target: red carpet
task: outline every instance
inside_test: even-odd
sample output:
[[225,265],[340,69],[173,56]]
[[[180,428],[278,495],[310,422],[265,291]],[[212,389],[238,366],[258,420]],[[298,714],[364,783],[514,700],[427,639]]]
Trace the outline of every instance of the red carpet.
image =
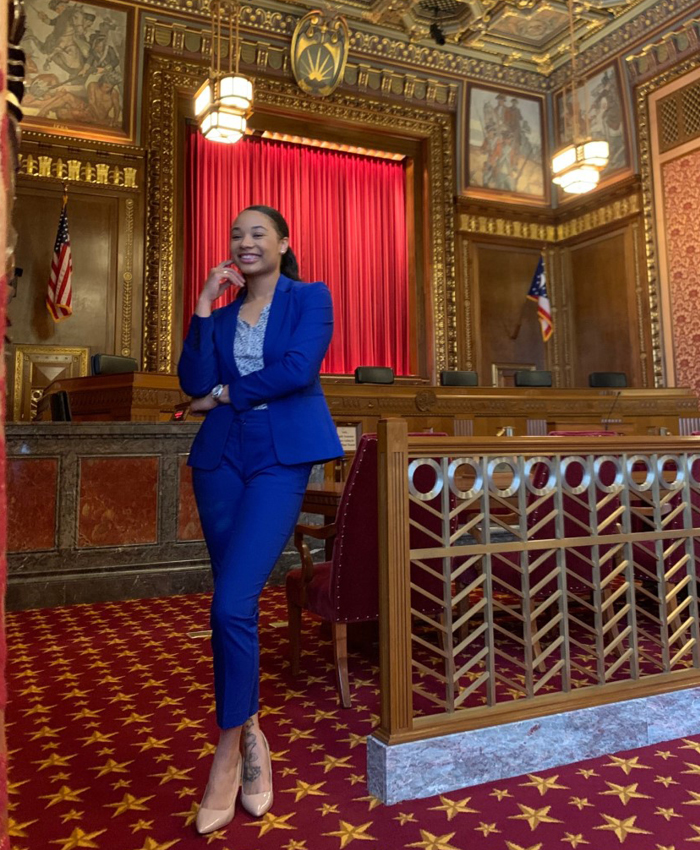
[[360,655],[350,658],[354,708],[346,712],[337,706],[330,644],[319,636],[319,625],[307,619],[301,679],[291,679],[286,659],[286,610],[281,589],[266,590],[261,611],[262,655],[261,701],[264,727],[273,750],[276,800],[271,812],[258,822],[239,809],[229,828],[206,838],[195,835],[192,823],[207,776],[215,736],[208,638],[187,635],[208,628],[208,595],[28,611],[7,615],[9,708],[8,745],[10,752],[10,833],[13,850],[74,850],[164,850],[212,846],[218,850],[318,850],[420,848],[427,850],[537,850],[588,848],[592,850],[679,850],[700,844],[700,737],[618,754],[424,800],[385,807],[366,794],[364,739],[375,723],[378,702],[376,666]]

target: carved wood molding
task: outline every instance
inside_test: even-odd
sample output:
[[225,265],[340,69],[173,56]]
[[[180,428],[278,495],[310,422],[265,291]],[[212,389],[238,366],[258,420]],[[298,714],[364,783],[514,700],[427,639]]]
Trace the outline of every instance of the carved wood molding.
[[[451,116],[418,107],[387,103],[337,92],[323,100],[303,95],[296,86],[282,81],[258,78],[256,82],[256,109],[316,120],[326,120],[414,137],[427,141],[427,158],[430,235],[427,246],[431,276],[431,297],[434,316],[434,358],[437,370],[457,368],[458,360],[453,189],[454,183],[453,129]],[[178,93],[197,90],[206,70],[202,65],[173,57],[150,54],[145,89],[149,105],[144,131],[148,160],[146,183],[146,262],[144,288],[144,370],[170,373],[173,369],[173,342],[175,246],[174,242],[176,173],[177,103]]]

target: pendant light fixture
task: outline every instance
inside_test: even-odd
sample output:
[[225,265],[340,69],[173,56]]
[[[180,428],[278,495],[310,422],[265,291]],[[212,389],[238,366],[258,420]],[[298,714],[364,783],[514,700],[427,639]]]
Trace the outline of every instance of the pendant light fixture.
[[[577,72],[573,8],[573,0],[568,2],[571,49],[571,60],[572,76],[570,86],[572,110],[572,141],[556,152],[552,158],[552,180],[565,192],[571,194],[582,194],[595,188],[599,181],[601,173],[608,164],[609,156],[609,143],[605,140],[592,138],[590,133],[587,92],[584,81],[579,80]],[[567,85],[563,93],[564,133],[568,137],[566,100],[569,89]],[[579,102],[579,90],[583,86],[584,114],[584,126],[580,127]]]
[[[253,102],[253,80],[239,72],[240,39],[239,35],[240,3],[235,0],[211,0],[211,66],[208,78],[195,95],[195,116],[203,136],[209,140],[230,144],[239,141],[245,133]],[[222,68],[224,29],[228,29],[228,58],[226,68]]]

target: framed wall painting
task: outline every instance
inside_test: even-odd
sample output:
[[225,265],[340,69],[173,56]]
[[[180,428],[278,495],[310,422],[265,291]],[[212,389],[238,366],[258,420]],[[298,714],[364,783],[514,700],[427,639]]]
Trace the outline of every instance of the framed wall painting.
[[107,141],[133,141],[135,66],[135,8],[104,2],[80,2],[76,0],[25,0],[27,27],[22,43],[26,56],[25,96],[22,105],[24,115],[22,127],[42,132]]
[[[631,174],[628,116],[628,109],[620,78],[619,67],[616,62],[598,71],[583,81],[577,92],[578,123],[581,132],[608,141],[610,153],[609,163],[601,175],[599,187]],[[573,136],[574,117],[572,92],[570,88],[556,93],[554,97],[555,139],[557,149],[570,142]],[[559,198],[563,200],[574,197],[559,191]]]
[[549,182],[545,173],[546,153],[543,98],[474,85],[470,85],[467,92],[466,133],[462,133],[462,141],[466,154],[466,194],[473,197],[491,198],[495,200],[543,205],[548,204],[550,195]]

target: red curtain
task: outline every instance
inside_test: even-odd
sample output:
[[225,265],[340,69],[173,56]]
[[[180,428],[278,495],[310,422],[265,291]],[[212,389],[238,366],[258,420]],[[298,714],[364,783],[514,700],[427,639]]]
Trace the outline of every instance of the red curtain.
[[405,202],[405,175],[403,163],[251,137],[231,146],[205,141],[194,127],[188,128],[185,201],[184,311],[186,328],[209,270],[229,256],[229,231],[236,214],[250,204],[265,204],[279,209],[290,225],[290,244],[298,259],[302,280],[310,281],[324,280],[334,296],[335,334],[322,370],[328,373],[352,373],[357,365],[391,366],[398,375],[410,374],[409,329],[409,299]]

